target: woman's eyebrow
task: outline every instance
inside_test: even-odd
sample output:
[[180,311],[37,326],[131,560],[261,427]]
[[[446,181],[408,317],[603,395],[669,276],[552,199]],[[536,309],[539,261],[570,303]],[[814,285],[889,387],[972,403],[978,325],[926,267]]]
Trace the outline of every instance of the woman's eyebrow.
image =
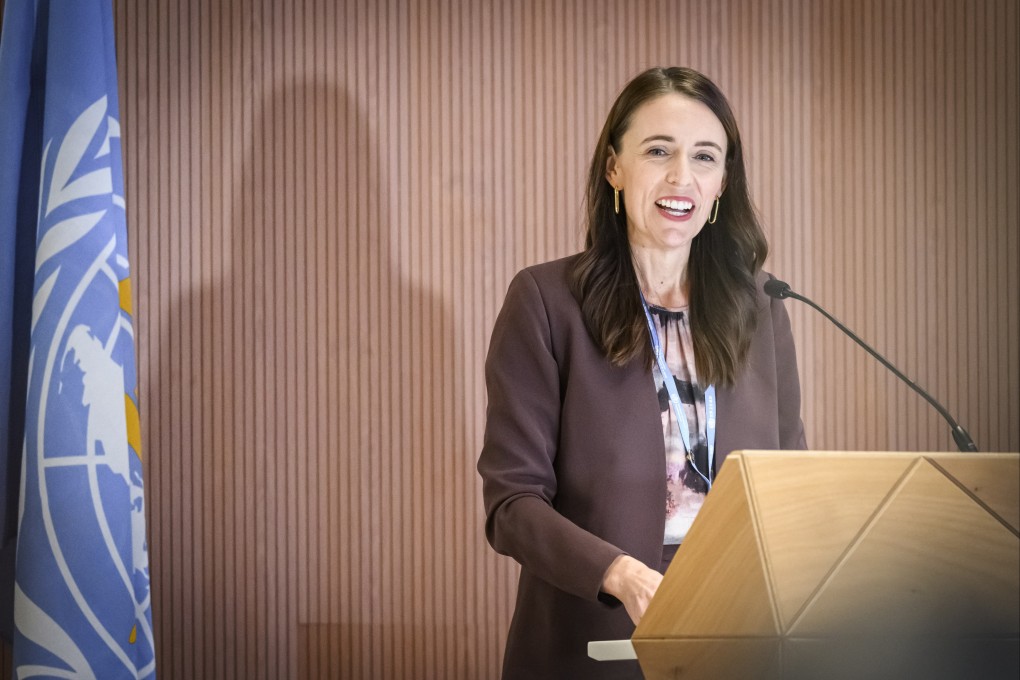
[[[656,134],[648,137],[641,141],[641,145],[654,141],[662,141],[670,143],[675,143],[676,139],[672,136],[661,134]],[[720,152],[722,152],[722,148],[718,143],[711,141],[699,141],[692,146],[697,147],[704,147],[706,146],[715,148]]]
[[668,135],[659,134],[650,136],[642,140],[641,144],[647,143],[651,141],[663,141],[673,143],[675,143],[676,139]]
[[708,146],[713,147],[720,152],[722,152],[721,146],[715,142],[711,141],[702,141],[694,143],[694,147],[699,147]]

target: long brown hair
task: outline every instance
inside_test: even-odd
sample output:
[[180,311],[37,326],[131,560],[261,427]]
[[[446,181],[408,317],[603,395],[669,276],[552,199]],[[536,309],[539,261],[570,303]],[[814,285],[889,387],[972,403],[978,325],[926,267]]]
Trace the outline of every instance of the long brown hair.
[[715,224],[705,226],[693,240],[688,264],[689,310],[697,371],[704,384],[732,384],[745,358],[756,323],[756,278],[768,253],[768,245],[749,195],[740,136],[735,119],[725,96],[708,78],[691,68],[651,68],[630,81],[617,98],[604,125],[591,162],[586,193],[587,227],[585,249],[573,267],[570,283],[592,337],[614,365],[623,365],[639,356],[649,369],[654,360],[629,243],[625,210],[615,214],[613,191],[605,175],[611,148],[620,151],[623,137],[638,107],[659,96],[676,93],[706,104],[721,122],[727,135],[726,181]]

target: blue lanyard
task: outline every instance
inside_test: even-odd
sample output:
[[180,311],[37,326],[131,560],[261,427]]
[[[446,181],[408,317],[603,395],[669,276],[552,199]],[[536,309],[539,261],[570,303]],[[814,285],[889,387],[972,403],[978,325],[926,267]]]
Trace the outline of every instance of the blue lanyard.
[[707,422],[706,433],[708,453],[708,474],[703,473],[694,461],[687,417],[683,409],[673,375],[666,362],[655,324],[653,320],[647,303],[642,294],[642,303],[651,337],[652,345],[661,376],[665,385],[679,426],[682,440],[692,467],[711,489],[714,464],[715,434],[716,430],[716,398],[714,385],[709,385],[705,392],[706,416]]

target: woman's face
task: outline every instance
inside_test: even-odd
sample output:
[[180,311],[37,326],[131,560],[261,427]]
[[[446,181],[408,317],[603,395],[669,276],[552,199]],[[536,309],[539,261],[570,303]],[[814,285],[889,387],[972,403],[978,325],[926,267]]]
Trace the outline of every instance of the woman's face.
[[689,250],[691,242],[711,216],[714,201],[724,188],[727,139],[722,123],[705,104],[682,95],[671,93],[646,102],[634,112],[630,126],[624,134],[617,150],[612,150],[607,165],[607,180],[621,191],[620,200],[625,207],[629,239],[632,247],[660,250]]

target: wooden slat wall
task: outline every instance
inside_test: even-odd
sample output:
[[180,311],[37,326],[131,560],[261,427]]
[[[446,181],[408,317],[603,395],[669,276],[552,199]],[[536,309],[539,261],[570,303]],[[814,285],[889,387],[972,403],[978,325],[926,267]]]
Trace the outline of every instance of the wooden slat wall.
[[[489,551],[482,537],[480,487],[474,468],[484,421],[482,365],[489,332],[511,275],[522,266],[570,253],[580,245],[579,208],[587,160],[610,102],[627,79],[650,64],[688,64],[706,72],[726,90],[743,125],[753,187],[773,244],[769,268],[829,309],[945,402],[984,450],[1020,450],[1020,138],[1020,20],[1016,0],[815,0],[423,2],[380,0],[277,2],[117,2],[117,27],[148,483],[159,673],[167,678],[495,678],[515,593],[515,565]],[[820,449],[950,450],[949,430],[925,404],[806,307],[790,305],[800,357],[809,443]]]

